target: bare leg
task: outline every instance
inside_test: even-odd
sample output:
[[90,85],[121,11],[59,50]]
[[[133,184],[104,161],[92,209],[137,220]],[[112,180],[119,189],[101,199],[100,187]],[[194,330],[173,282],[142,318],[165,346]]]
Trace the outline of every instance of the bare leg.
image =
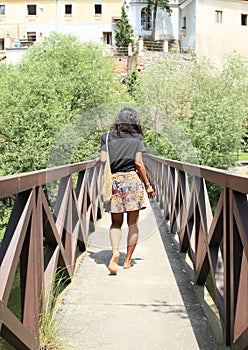
[[112,274],[117,274],[118,267],[119,253],[119,245],[121,238],[122,234],[121,229],[123,221],[123,213],[111,213],[112,225],[111,223],[110,232],[110,239],[112,247],[112,257],[108,266],[109,270]]
[[133,266],[131,259],[132,255],[137,243],[138,239],[138,225],[139,215],[139,211],[133,211],[127,213],[127,221],[129,230],[128,232],[127,249],[127,253],[124,264],[123,269],[127,269]]

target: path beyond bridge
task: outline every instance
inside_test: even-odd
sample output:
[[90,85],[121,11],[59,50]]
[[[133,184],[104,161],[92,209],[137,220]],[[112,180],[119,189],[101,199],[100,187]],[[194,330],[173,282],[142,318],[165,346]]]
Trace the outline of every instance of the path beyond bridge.
[[223,345],[217,344],[216,338],[218,323],[214,325],[215,331],[210,324],[209,319],[214,320],[213,313],[202,297],[198,297],[204,294],[204,287],[194,286],[190,267],[185,261],[185,255],[180,253],[175,237],[168,233],[168,229],[161,215],[156,203],[151,203],[151,207],[141,212],[140,225],[140,239],[134,254],[134,266],[127,271],[122,268],[125,255],[125,242],[128,228],[124,228],[123,238],[119,263],[120,267],[117,276],[110,275],[107,267],[111,254],[111,250],[108,235],[108,229],[110,222],[110,215],[106,213],[97,225],[96,231],[91,234],[89,244],[86,251],[79,259],[79,265],[71,283],[65,290],[57,308],[56,319],[60,341],[63,350],[86,350],[90,349],[123,350],[190,350],[201,349],[207,350],[224,349]]

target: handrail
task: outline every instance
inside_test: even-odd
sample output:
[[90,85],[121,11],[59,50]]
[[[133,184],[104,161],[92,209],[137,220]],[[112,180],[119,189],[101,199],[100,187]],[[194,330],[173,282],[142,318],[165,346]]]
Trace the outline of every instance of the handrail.
[[[102,214],[103,208],[100,196],[100,182],[102,169],[94,160],[29,173],[0,177],[0,199],[4,203],[9,196],[14,203],[0,248],[0,335],[17,349],[37,349],[39,345],[38,333],[39,329],[39,315],[45,300],[45,295],[58,267],[62,267],[69,278],[73,275],[78,249],[84,250],[87,237]],[[227,345],[231,345],[233,349],[244,350],[248,345],[248,217],[247,195],[248,191],[248,181],[246,177],[222,170],[185,163],[148,155],[144,159],[150,181],[154,185],[158,201],[172,232],[178,233],[182,252],[188,252],[193,262],[196,284],[204,284],[210,272],[213,281],[216,304],[223,322]],[[7,307],[15,274],[19,265],[20,270],[21,320]],[[212,211],[209,200],[206,181],[216,182],[222,189],[215,212]],[[52,186],[50,194],[48,186]],[[54,188],[58,188],[56,195]]]
[[154,51],[163,52],[164,50],[164,40],[153,40],[155,41],[143,39],[143,44],[145,49],[150,51]]
[[206,166],[202,166],[194,164],[181,162],[173,160],[162,158],[157,156],[149,155],[150,159],[158,160],[161,164],[165,164],[171,167],[202,178],[220,185],[224,187],[227,187],[233,190],[242,192],[243,193],[248,193],[248,185],[247,176],[240,175],[232,171],[219,169]]
[[[0,335],[16,349],[39,349],[39,316],[45,302],[46,293],[50,286],[58,268],[63,268],[63,272],[71,279],[74,271],[78,250],[84,251],[88,235],[94,228],[95,223],[102,216],[103,208],[100,196],[100,182],[102,166],[95,166],[95,160],[81,163],[73,164],[22,174],[0,177],[0,199],[3,205],[9,197],[14,202],[12,210],[0,248]],[[18,265],[20,272],[20,287],[21,303],[20,308],[21,320],[7,307]]]
[[54,168],[42,169],[42,170],[6,176],[0,176],[0,180],[1,184],[0,189],[0,199],[13,194],[27,190],[27,189],[42,185],[72,174],[81,171],[85,170],[93,166],[95,162],[93,159],[92,161],[77,163],[55,167]]
[[[222,321],[226,344],[233,349],[244,350],[248,348],[248,213],[248,178],[234,173],[222,170],[175,161],[149,155],[144,158],[150,181],[154,185],[160,207],[163,211],[164,218],[168,221],[172,233],[178,233],[181,251],[189,254],[194,266],[195,276],[195,282],[201,285],[205,284],[210,273],[213,283],[216,304]],[[218,203],[214,213],[211,209],[206,182],[212,182],[221,186],[221,191]]]

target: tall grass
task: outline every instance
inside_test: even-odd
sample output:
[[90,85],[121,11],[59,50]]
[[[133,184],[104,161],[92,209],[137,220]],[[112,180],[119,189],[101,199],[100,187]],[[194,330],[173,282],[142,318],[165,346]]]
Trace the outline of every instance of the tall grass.
[[69,279],[64,276],[63,269],[58,269],[53,278],[48,289],[46,294],[42,312],[41,312],[39,321],[40,323],[39,335],[40,343],[40,350],[56,350],[61,349],[61,345],[59,339],[58,339],[56,323],[54,317],[54,311],[56,302],[59,295],[68,283]]

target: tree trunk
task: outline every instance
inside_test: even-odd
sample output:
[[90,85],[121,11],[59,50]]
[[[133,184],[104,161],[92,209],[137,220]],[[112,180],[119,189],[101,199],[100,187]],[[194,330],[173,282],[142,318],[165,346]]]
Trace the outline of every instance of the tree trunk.
[[156,27],[156,19],[158,6],[158,2],[156,0],[154,5],[153,12],[153,16],[152,31],[152,41],[155,41]]

